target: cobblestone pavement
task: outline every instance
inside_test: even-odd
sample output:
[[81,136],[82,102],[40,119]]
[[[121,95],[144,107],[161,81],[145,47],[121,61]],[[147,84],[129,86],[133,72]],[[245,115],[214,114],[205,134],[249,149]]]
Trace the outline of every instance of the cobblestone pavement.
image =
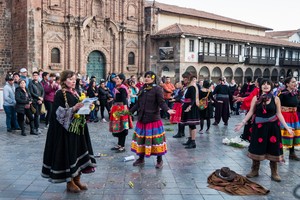
[[[268,200],[291,199],[296,199],[293,195],[293,191],[296,185],[300,183],[300,162],[288,161],[288,152],[285,151],[286,163],[280,164],[279,171],[283,181],[279,183],[270,180],[269,162],[265,161],[261,163],[260,176],[252,179],[270,190],[269,194],[265,196],[233,196],[211,189],[207,187],[207,178],[214,170],[227,166],[241,175],[245,175],[250,169],[251,161],[246,155],[247,149],[236,148],[228,146],[222,144],[222,139],[226,137],[230,138],[240,134],[233,132],[234,125],[241,120],[243,116],[231,116],[228,127],[221,124],[217,126],[212,126],[209,134],[197,135],[197,149],[185,150],[182,144],[186,138],[175,139],[171,137],[178,128],[174,125],[165,125],[169,152],[164,157],[164,167],[160,170],[155,169],[156,157],[147,158],[143,168],[132,166],[133,161],[124,162],[124,156],[134,155],[130,150],[131,130],[126,142],[127,151],[123,153],[116,153],[109,151],[116,141],[108,131],[108,123],[89,123],[89,128],[95,154],[103,154],[97,160],[98,167],[95,173],[82,176],[82,180],[89,185],[89,190],[76,194],[67,193],[65,183],[53,184],[40,176],[45,139],[47,130],[43,129],[43,133],[38,136],[29,135],[25,137],[21,136],[19,132],[7,133],[5,125],[5,114],[0,111],[0,175],[1,179],[0,190],[0,199],[27,199],[97,199],[120,200],[125,199],[134,200],[150,199],[165,200],[195,199],[200,200],[221,200],[264,199]],[[135,185],[132,189],[129,185],[130,181]],[[299,151],[295,152],[300,155]]]

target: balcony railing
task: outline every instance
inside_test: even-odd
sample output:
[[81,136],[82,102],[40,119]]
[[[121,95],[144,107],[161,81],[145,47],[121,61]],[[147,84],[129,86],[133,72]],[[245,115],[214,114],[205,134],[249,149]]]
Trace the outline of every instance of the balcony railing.
[[235,55],[229,56],[226,54],[220,54],[216,55],[213,53],[208,54],[204,54],[201,52],[199,52],[198,55],[198,62],[209,63],[233,63],[231,64],[239,63],[239,59],[238,55]]
[[298,59],[288,59],[280,58],[279,63],[280,66],[299,66],[300,68],[300,60]]
[[245,64],[252,65],[273,65],[273,67],[276,63],[276,58],[274,57],[263,57],[255,56],[249,57],[249,56],[245,58]]

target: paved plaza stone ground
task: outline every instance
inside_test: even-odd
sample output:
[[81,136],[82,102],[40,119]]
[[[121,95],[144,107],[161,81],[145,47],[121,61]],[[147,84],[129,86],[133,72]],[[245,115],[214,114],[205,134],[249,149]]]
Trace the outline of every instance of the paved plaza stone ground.
[[[217,169],[226,166],[244,176],[250,169],[251,161],[246,155],[247,149],[236,148],[222,144],[222,139],[226,137],[230,138],[240,134],[233,131],[234,125],[242,120],[242,116],[231,116],[228,126],[221,125],[211,127],[210,134],[197,135],[197,149],[186,150],[181,143],[187,139],[175,139],[171,137],[178,128],[174,125],[165,125],[169,152],[163,157],[164,167],[160,170],[155,169],[156,157],[147,158],[144,167],[132,167],[133,161],[124,162],[124,156],[134,155],[130,150],[130,143],[133,130],[130,130],[126,143],[126,153],[114,153],[109,149],[115,144],[116,140],[108,131],[108,123],[92,123],[88,124],[95,154],[103,154],[97,160],[98,167],[95,173],[82,176],[82,180],[88,184],[89,190],[76,194],[66,193],[66,183],[53,184],[40,176],[42,162],[42,158],[47,130],[43,128],[45,124],[41,124],[43,133],[38,136],[29,135],[25,137],[21,136],[20,132],[6,133],[4,112],[0,112],[0,178],[0,200],[24,199],[28,200],[33,199],[76,199],[139,200],[145,199],[150,200],[190,200],[194,199],[201,200],[252,200],[263,199],[267,200],[294,199],[293,192],[295,186],[300,184],[300,162],[289,161],[287,151],[285,151],[286,163],[280,164],[279,171],[282,179],[280,183],[271,181],[270,176],[269,162],[263,160],[260,170],[260,176],[252,180],[271,190],[267,196],[233,196],[211,189],[207,187],[207,177]],[[130,181],[135,185],[132,189],[128,184]],[[300,156],[300,151],[295,152]]]

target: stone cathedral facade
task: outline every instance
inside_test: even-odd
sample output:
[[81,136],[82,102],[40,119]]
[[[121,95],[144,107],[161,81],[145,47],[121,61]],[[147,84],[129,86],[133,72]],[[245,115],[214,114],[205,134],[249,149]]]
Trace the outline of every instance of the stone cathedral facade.
[[105,78],[107,73],[111,72],[122,73],[129,75],[134,74],[142,74],[145,70],[145,59],[144,4],[144,0],[0,0],[0,25],[2,29],[0,37],[0,70],[5,73],[6,71],[13,70],[17,71],[24,66],[31,72],[37,69],[41,68],[45,71],[56,73],[66,69],[70,69],[82,74],[95,75],[98,79]]

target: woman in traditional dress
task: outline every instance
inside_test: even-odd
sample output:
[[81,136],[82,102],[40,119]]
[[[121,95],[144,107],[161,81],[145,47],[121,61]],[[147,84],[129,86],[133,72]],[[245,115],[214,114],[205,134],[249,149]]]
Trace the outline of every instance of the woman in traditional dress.
[[252,159],[252,168],[251,172],[246,175],[249,178],[255,177],[259,175],[259,171],[260,161],[265,160],[265,159],[270,160],[271,176],[272,180],[279,182],[281,181],[277,168],[277,162],[284,162],[281,133],[278,120],[280,121],[287,131],[291,134],[293,134],[293,130],[286,123],[281,112],[281,108],[280,101],[278,97],[274,97],[272,93],[272,84],[268,79],[263,79],[260,85],[260,89],[259,98],[253,97],[251,104],[250,110],[242,121],[242,122],[236,125],[235,131],[239,131],[254,114],[255,116],[254,122],[252,128],[253,129],[249,147],[248,152],[248,157]]
[[52,182],[55,183],[67,182],[67,191],[76,193],[82,190],[87,190],[87,185],[80,182],[81,173],[91,173],[95,171],[96,162],[94,156],[88,129],[84,119],[82,124],[78,128],[79,134],[69,130],[73,122],[74,124],[75,113],[84,105],[79,102],[79,96],[75,89],[76,77],[74,72],[67,70],[61,73],[61,85],[62,89],[56,92],[53,105],[53,111],[51,115],[44,152],[42,172],[42,177],[47,178]]
[[294,134],[290,134],[287,130],[285,130],[283,125],[281,123],[281,128],[282,140],[283,146],[289,148],[290,153],[289,155],[289,159],[297,161],[300,161],[300,159],[295,153],[294,145],[295,146],[300,146],[300,128],[299,119],[297,114],[298,96],[297,98],[298,93],[297,88],[296,79],[292,77],[289,77],[284,80],[285,88],[284,90],[280,91],[279,90],[279,95],[278,95],[281,102],[281,111],[284,118],[288,125],[294,129]]
[[187,88],[185,91],[183,100],[182,111],[181,123],[184,125],[188,125],[189,127],[190,137],[188,137],[188,141],[184,144],[186,149],[196,148],[195,137],[196,139],[196,125],[200,125],[199,108],[198,109],[199,101],[199,93],[198,88],[196,84],[197,80],[195,76],[190,76],[189,78],[186,76],[182,75],[184,83],[189,83]]
[[138,101],[130,110],[131,114],[138,110],[138,121],[137,121],[131,145],[131,150],[136,153],[139,157],[133,164],[133,166],[139,166],[144,164],[144,157],[149,157],[153,155],[157,156],[157,163],[155,167],[159,169],[163,167],[163,162],[162,157],[167,151],[167,147],[165,133],[164,129],[163,124],[160,117],[160,108],[164,111],[172,114],[175,112],[169,108],[165,102],[163,95],[162,88],[156,85],[156,74],[151,71],[147,71],[144,76],[145,84],[141,89],[138,95]]
[[[260,77],[256,79],[255,83],[255,87],[253,91],[246,97],[239,97],[237,98],[237,102],[242,102],[241,109],[246,111],[247,112],[250,110],[251,104],[253,97],[258,97],[259,95],[260,82],[262,81],[262,78]],[[251,117],[246,124],[245,124],[243,132],[240,137],[242,139],[249,142],[251,139],[251,134],[253,129],[251,128],[253,123],[253,121]]]
[[128,128],[132,128],[132,124],[131,117],[127,114],[129,113],[128,108],[128,100],[129,94],[127,86],[124,85],[124,80],[125,82],[126,78],[123,74],[118,74],[114,79],[116,86],[113,91],[114,95],[114,103],[111,109],[109,128],[110,132],[112,132],[113,136],[118,138],[118,144],[114,147],[110,149],[116,151],[116,153],[120,153],[125,152],[125,145],[126,137],[128,134]]
[[203,134],[204,120],[208,121],[207,122],[206,134],[207,133],[209,133],[210,125],[210,116],[212,115],[211,112],[212,112],[210,108],[212,105],[212,101],[216,102],[216,101],[213,96],[211,91],[209,89],[210,85],[209,81],[205,80],[203,83],[203,86],[199,92],[199,99],[206,98],[207,98],[208,102],[208,104],[206,108],[202,110],[199,109],[200,119],[200,128],[199,133],[202,134]]

